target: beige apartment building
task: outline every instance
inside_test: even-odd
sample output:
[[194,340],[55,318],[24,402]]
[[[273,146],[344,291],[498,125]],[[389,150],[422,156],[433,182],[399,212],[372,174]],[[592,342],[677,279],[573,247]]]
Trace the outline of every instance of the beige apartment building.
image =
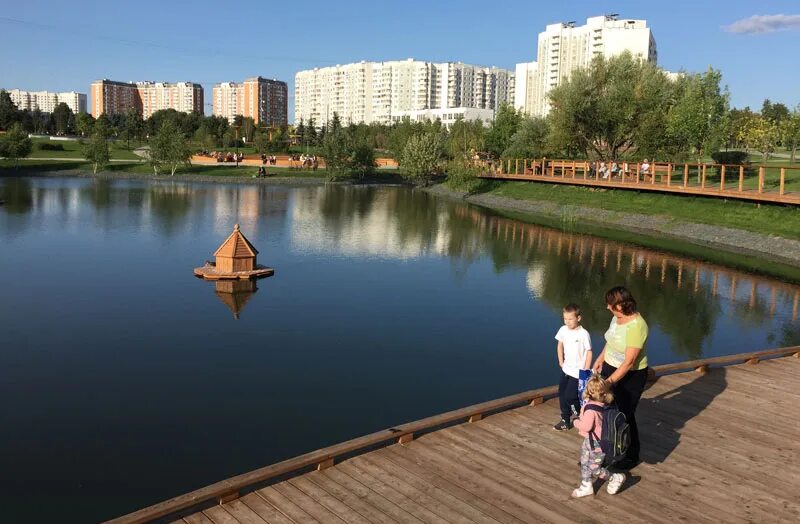
[[288,87],[285,82],[272,79],[266,79],[259,76],[248,78],[241,84],[226,82],[215,85],[213,89],[212,110],[213,115],[225,117],[231,123],[237,115],[253,118],[257,125],[272,126],[288,125]]
[[16,105],[17,109],[27,111],[40,111],[44,113],[52,113],[59,103],[65,103],[75,114],[80,113],[86,113],[87,109],[87,98],[86,94],[74,92],[67,92],[57,93],[45,91],[32,92],[16,89],[8,91],[12,102]]
[[92,114],[96,117],[104,113],[110,115],[127,112],[131,108],[135,109],[146,119],[159,110],[172,109],[182,112],[194,112],[203,113],[204,90],[200,84],[185,82],[172,83],[144,81],[140,82],[118,82],[104,79],[93,82],[91,86],[92,102]]
[[435,63],[410,59],[402,61],[360,62],[297,72],[295,79],[295,121],[313,119],[317,125],[324,125],[337,113],[343,123],[377,122],[389,125],[398,116],[420,115],[428,110],[455,108],[487,109],[492,114],[502,102],[513,102],[514,74],[510,71],[495,67],[486,67],[453,62]]
[[573,22],[549,24],[538,36],[537,61],[516,65],[514,106],[530,115],[545,116],[549,111],[548,92],[570,77],[571,72],[579,68],[586,68],[595,56],[609,57],[618,55],[626,51],[645,60],[657,63],[657,51],[655,39],[645,20],[621,19],[615,14],[587,18],[586,25],[578,26]]

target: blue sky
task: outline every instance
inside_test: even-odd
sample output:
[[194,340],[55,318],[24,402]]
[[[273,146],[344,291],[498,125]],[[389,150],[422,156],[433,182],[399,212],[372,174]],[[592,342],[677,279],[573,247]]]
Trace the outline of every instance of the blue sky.
[[[138,2],[26,0],[20,9],[0,11],[0,88],[88,92],[90,83],[99,77],[117,80],[195,81],[206,87],[206,114],[210,114],[211,86],[220,81],[237,81],[256,75],[288,81],[290,89],[290,120],[293,114],[293,78],[297,70],[362,60],[387,60],[411,58],[434,61],[453,61],[513,68],[516,63],[535,59],[537,34],[549,23],[574,20],[582,24],[588,16],[618,12],[622,18],[645,18],[654,32],[659,52],[659,65],[669,70],[703,71],[710,65],[723,72],[723,82],[730,87],[732,105],[759,107],[765,97],[794,106],[800,103],[800,1],[678,0],[667,2],[618,1],[407,0],[403,1],[242,1],[234,2],[143,0]],[[723,28],[754,15],[785,15],[742,22],[737,33]]]

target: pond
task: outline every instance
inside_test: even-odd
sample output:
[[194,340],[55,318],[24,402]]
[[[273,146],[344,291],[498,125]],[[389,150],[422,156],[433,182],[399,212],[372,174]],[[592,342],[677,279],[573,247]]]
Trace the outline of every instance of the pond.
[[[525,223],[409,188],[333,186],[298,187],[56,178],[0,178],[0,184],[0,316],[3,335],[0,347],[1,483],[7,519],[96,521],[116,516],[257,467],[404,422],[556,382],[558,373],[553,336],[561,324],[561,306],[574,301],[583,307],[583,322],[598,350],[610,318],[602,299],[605,289],[622,283],[632,289],[650,326],[649,359],[654,364],[799,344],[798,285],[650,248]],[[236,223],[259,251],[259,262],[275,268],[275,276],[249,285],[221,286],[192,277],[192,269],[208,260]]]

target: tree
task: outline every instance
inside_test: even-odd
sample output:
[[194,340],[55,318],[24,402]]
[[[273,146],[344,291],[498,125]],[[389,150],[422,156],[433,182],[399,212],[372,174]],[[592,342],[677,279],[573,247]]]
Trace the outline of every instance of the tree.
[[774,151],[781,138],[781,130],[778,124],[773,121],[766,118],[759,114],[752,114],[743,130],[742,141],[748,148],[754,149],[762,153],[764,163],[769,159],[769,155]]
[[307,145],[307,141],[306,128],[302,117],[299,122],[295,128],[295,134],[299,140],[301,145],[303,146]]
[[14,123],[4,135],[0,136],[0,157],[15,161],[15,166],[18,166],[18,159],[27,157],[32,152],[32,141],[28,138],[27,134],[19,123]]
[[87,113],[78,113],[75,117],[75,125],[74,123],[75,130],[80,136],[84,137],[89,136],[92,132],[95,122],[95,120],[93,116]]
[[570,78],[550,92],[551,111],[549,115],[551,147],[568,154],[580,153],[587,156],[591,152],[604,159],[617,159],[635,147],[638,142],[647,142],[649,147],[663,142],[665,137],[665,121],[674,87],[663,72],[651,63],[634,57],[626,52],[606,60],[601,56],[595,57],[588,68],[573,71]]
[[[332,180],[346,175],[350,164],[350,158],[346,135],[340,125],[335,127],[331,125],[331,129],[326,133],[322,147],[322,156],[325,160],[326,170],[328,178]],[[335,114],[334,118],[338,118]]]
[[508,158],[541,158],[547,154],[547,143],[549,131],[548,123],[544,118],[534,117],[524,117],[512,139],[507,149],[503,152],[502,156]]
[[467,161],[476,153],[483,150],[485,130],[483,123],[478,120],[467,121],[459,118],[450,127],[447,139],[447,152],[450,158]]
[[494,157],[499,158],[511,143],[512,138],[517,131],[522,117],[520,113],[510,105],[504,103],[498,108],[495,118],[486,135],[485,140],[485,147]]
[[352,145],[350,154],[349,167],[350,171],[360,180],[374,173],[376,166],[374,148],[365,141],[360,142],[356,142]]
[[772,103],[769,99],[765,99],[762,105],[761,114],[765,118],[780,124],[785,119],[790,118],[791,113],[786,105],[782,103]]
[[726,118],[728,111],[728,93],[720,87],[721,73],[710,68],[707,72],[702,74],[685,74],[677,81],[677,100],[674,106],[670,109],[668,117],[668,132],[682,149],[690,151],[700,163],[707,154],[718,149],[724,141]]
[[10,94],[4,90],[0,90],[0,130],[9,130],[13,124],[21,122],[21,113],[11,99]]
[[121,129],[120,136],[121,139],[125,140],[127,149],[130,149],[130,140],[138,138],[140,136],[144,123],[141,116],[135,108],[130,108],[125,114]]
[[402,155],[401,160],[405,177],[417,184],[428,185],[434,176],[440,173],[444,146],[441,133],[428,132],[412,136],[408,141]]
[[66,103],[60,102],[54,109],[52,116],[56,134],[60,135],[64,135],[72,132],[74,128],[74,116],[70,107]]
[[104,127],[105,125],[99,118],[89,142],[84,147],[84,158],[93,164],[93,173],[96,174],[99,169],[106,166],[110,160],[110,154],[107,136],[108,130]]
[[191,153],[184,135],[172,119],[165,119],[155,136],[150,139],[150,162],[153,167],[155,174],[158,174],[160,169],[164,167],[170,171],[170,175],[173,176],[179,166],[188,164],[191,157]]
[[261,154],[265,154],[269,152],[270,144],[269,136],[265,132],[260,132],[255,135],[254,140],[254,144],[256,151]]
[[800,143],[800,106],[798,106],[789,116],[782,121],[781,126],[782,142],[784,146],[788,148],[791,152],[790,162],[794,163],[796,159],[796,154],[798,146]]
[[247,142],[249,143],[253,141],[256,130],[256,127],[254,119],[250,117],[243,117],[241,123],[240,136]]
[[308,144],[312,146],[317,146],[317,132],[314,120],[312,116],[308,121],[306,128],[306,133]]

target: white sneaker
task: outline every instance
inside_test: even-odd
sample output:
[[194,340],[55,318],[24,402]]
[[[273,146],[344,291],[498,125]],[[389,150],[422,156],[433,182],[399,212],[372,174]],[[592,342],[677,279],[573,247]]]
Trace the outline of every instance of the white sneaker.
[[578,498],[587,496],[594,495],[594,491],[592,483],[582,483],[579,487],[574,490],[571,495],[574,498]]
[[625,473],[613,473],[610,478],[607,485],[607,492],[610,494],[615,494],[619,491],[623,484],[626,478]]

